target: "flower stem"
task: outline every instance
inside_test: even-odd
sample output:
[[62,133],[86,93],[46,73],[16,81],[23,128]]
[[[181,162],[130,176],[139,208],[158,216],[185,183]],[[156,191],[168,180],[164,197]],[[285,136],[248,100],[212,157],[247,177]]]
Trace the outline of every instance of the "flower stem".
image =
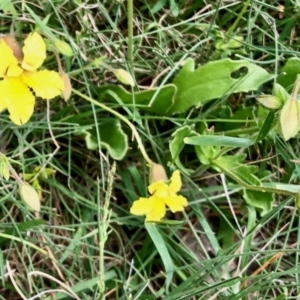
[[142,142],[141,138],[138,132],[133,124],[124,116],[106,105],[91,98],[72,88],[72,92],[77,95],[91,103],[101,108],[114,115],[129,126],[132,132],[135,137],[140,150],[142,155],[146,161],[149,165],[153,165],[154,163],[149,157]]
[[127,8],[128,34],[128,50],[127,55],[128,63],[131,69],[132,69],[133,61],[133,0],[127,0]]

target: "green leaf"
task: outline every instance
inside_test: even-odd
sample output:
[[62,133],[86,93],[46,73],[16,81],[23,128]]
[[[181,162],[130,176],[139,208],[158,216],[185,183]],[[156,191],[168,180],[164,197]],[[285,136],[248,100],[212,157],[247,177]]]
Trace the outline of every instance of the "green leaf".
[[286,73],[287,74],[280,75],[277,79],[278,83],[285,88],[289,90],[291,90],[293,85],[297,78],[298,74],[300,74],[300,59],[296,57],[291,57],[293,58],[288,59],[281,71],[282,72]]
[[250,205],[256,208],[260,211],[260,215],[263,216],[267,214],[272,208],[272,204],[274,201],[274,194],[272,193],[257,191],[252,190],[248,190],[246,189],[243,196],[246,202]]
[[289,191],[287,192],[295,193],[295,195],[299,193],[300,193],[300,185],[289,184],[285,184],[278,182],[264,182],[263,185],[264,186],[268,188],[272,188],[280,190]]
[[17,18],[18,15],[13,3],[12,2],[11,0],[2,0],[0,4],[0,10],[3,10],[4,14],[8,14],[10,13],[15,18]]
[[173,16],[177,17],[179,14],[180,10],[178,6],[175,1],[176,0],[169,0],[170,4],[170,10]]
[[229,156],[222,156],[218,158],[212,162],[212,167],[216,169],[217,171],[221,171],[234,180],[239,183],[243,186],[248,185],[261,185],[261,183],[257,176],[253,174],[257,172],[257,167],[252,165],[248,165],[244,163],[240,163],[245,159],[246,155],[244,153],[239,155],[233,156],[227,155]]
[[[199,106],[210,100],[222,97],[231,93],[246,92],[258,89],[259,86],[273,78],[266,70],[247,61],[235,61],[228,59],[210,62],[202,66],[195,70],[195,62],[191,59],[187,59],[183,67],[174,79],[173,83],[177,86],[178,90],[177,91],[174,106],[171,108],[171,112],[182,112],[192,106]],[[243,70],[247,70],[247,74],[243,74],[237,78],[233,78],[233,74]]]
[[198,158],[201,163],[205,165],[211,165],[218,153],[220,149],[220,147],[206,146],[195,146],[195,151]]
[[162,9],[165,4],[166,4],[168,0],[158,0],[155,4],[151,9],[152,10],[150,10],[152,14],[153,14],[157,12]]
[[284,87],[277,83],[276,83],[273,88],[272,94],[280,99],[281,103],[284,104],[286,100],[290,98],[290,94],[288,93]]
[[155,246],[163,262],[165,268],[166,284],[166,288],[167,292],[172,280],[174,269],[173,263],[171,257],[164,241],[159,231],[155,225],[151,223],[145,223],[145,227]]
[[200,146],[221,146],[240,147],[248,147],[254,144],[254,143],[251,139],[232,137],[227,136],[207,135],[200,135],[198,136],[187,137],[183,139],[185,144]]
[[179,128],[174,132],[172,134],[173,140],[171,141],[169,146],[172,158],[172,159],[175,164],[183,173],[189,174],[193,171],[192,170],[186,169],[182,164],[180,160],[179,155],[185,145],[183,141],[186,137],[191,135],[193,130],[192,126],[185,125],[185,126]]
[[[99,125],[99,130],[101,141],[100,140],[101,147],[107,149],[112,158],[117,160],[121,160],[125,155],[128,149],[128,145],[127,136],[123,131],[120,125],[120,122],[116,121],[110,121]],[[80,129],[73,134],[79,135],[83,135],[85,139],[87,148],[91,150],[95,150],[98,149],[98,144],[96,130],[94,127],[91,129]]]
[[275,113],[272,111],[270,111],[267,116],[263,123],[263,124],[260,129],[255,142],[256,143],[264,139],[267,135],[267,134],[277,125],[273,123],[275,117]]
[[173,99],[175,95],[176,91],[176,86],[171,84],[158,88],[135,92],[133,98],[133,94],[125,90],[122,86],[114,85],[110,85],[99,87],[97,90],[99,97],[99,99],[101,102],[109,100],[109,101],[114,100],[118,97],[122,100],[124,104],[130,104],[142,110],[147,111],[161,115],[166,115],[173,103]]

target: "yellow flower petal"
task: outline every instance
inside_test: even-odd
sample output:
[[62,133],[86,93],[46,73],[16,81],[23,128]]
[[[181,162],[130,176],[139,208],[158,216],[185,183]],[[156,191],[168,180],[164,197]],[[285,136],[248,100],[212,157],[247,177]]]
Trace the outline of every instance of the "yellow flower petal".
[[7,108],[7,96],[8,92],[7,89],[7,85],[3,79],[1,82],[0,80],[0,92],[1,90],[0,97],[0,112]]
[[64,88],[64,84],[63,80],[56,71],[41,70],[43,71],[29,72],[24,72],[22,75],[22,81],[34,90],[36,96],[40,97],[44,99],[49,100],[61,94]]
[[163,182],[165,181],[157,181],[153,183],[148,186],[148,190],[150,194],[152,194],[156,192],[158,190],[164,189],[162,190],[168,189],[168,185]]
[[176,193],[180,190],[182,185],[181,181],[180,174],[179,170],[175,170],[172,175],[170,182],[170,185],[169,186],[172,191],[172,192]]
[[153,203],[147,198],[139,198],[138,200],[134,201],[134,202],[130,210],[130,213],[136,215],[144,215],[150,213],[153,208]]
[[23,48],[22,48],[24,56],[22,63],[22,68],[29,71],[34,71],[38,69],[43,63],[46,57],[46,46],[44,41],[40,34],[36,33],[38,32],[33,32],[25,39]]
[[16,77],[20,76],[23,72],[23,69],[21,68],[17,65],[10,65],[12,66],[8,67],[6,74],[7,77]]
[[13,53],[12,49],[7,45],[3,39],[0,39],[0,52],[1,56],[0,63],[0,77],[2,77],[6,76],[6,75],[8,68],[19,65],[18,64],[18,62]]
[[131,206],[130,212],[135,215],[146,215],[146,221],[160,221],[164,216],[166,212],[165,204],[164,203],[160,198],[155,197],[152,197],[148,198],[141,198],[133,203],[132,208]]
[[9,78],[3,80],[5,86],[4,88],[6,92],[6,102],[7,108],[10,114],[10,118],[15,124],[20,125],[25,124],[29,120],[33,113],[34,109],[35,98],[26,85],[18,78]]
[[180,196],[175,195],[175,196],[169,198],[165,198],[164,200],[165,204],[169,207],[172,212],[173,213],[181,211],[185,210],[184,209],[188,204],[186,197]]

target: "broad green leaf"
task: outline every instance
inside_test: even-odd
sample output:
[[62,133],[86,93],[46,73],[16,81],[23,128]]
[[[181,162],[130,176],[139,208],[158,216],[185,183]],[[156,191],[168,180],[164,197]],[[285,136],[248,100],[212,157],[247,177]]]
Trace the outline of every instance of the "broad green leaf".
[[[112,121],[110,122],[106,122],[99,125],[99,130],[101,141],[100,140],[101,147],[107,149],[110,155],[113,159],[120,160],[124,157],[128,149],[128,145],[127,136],[123,131],[118,121]],[[95,127],[89,130],[87,129],[80,129],[73,134],[79,135],[83,135],[85,139],[87,148],[91,150],[95,150],[98,149],[98,144],[96,131]]]
[[298,74],[300,74],[300,59],[297,57],[293,57],[289,59],[288,59],[286,63],[282,69],[281,70],[282,73],[286,73],[284,74],[279,76],[277,80],[279,84],[290,91],[292,88],[297,78]]
[[122,86],[114,85],[109,85],[100,87],[97,89],[100,101],[102,102],[105,100],[115,100],[116,96],[122,100],[124,104],[129,104],[133,107],[136,107],[142,110],[147,111],[161,115],[166,115],[172,105],[173,101],[176,91],[176,86],[171,84],[163,86],[159,90],[158,88],[135,92],[134,96],[129,92],[125,90]]
[[156,225],[149,223],[145,223],[145,227],[155,246],[161,258],[165,268],[166,284],[166,288],[167,292],[172,280],[174,269],[173,263],[171,257],[164,241],[159,231],[156,226]]
[[[210,62],[202,66],[195,70],[195,62],[191,59],[187,59],[182,68],[174,79],[173,83],[178,87],[174,104],[171,109],[171,112],[182,112],[192,106],[199,106],[210,100],[222,97],[231,93],[246,92],[258,89],[259,86],[273,78],[266,70],[247,61],[235,61],[228,59]],[[238,78],[233,78],[234,74],[244,70],[248,73],[240,75]]]
[[196,136],[188,137],[184,138],[184,143],[186,144],[200,146],[221,146],[240,147],[248,147],[254,144],[254,142],[250,139],[225,136],[211,135],[198,135],[200,136]]
[[182,150],[185,145],[183,141],[186,137],[191,135],[193,130],[193,127],[186,125],[184,126],[179,128],[174,132],[172,134],[173,140],[171,141],[169,146],[172,158],[172,160],[179,169],[183,172],[187,174],[191,174],[192,170],[186,169],[182,164],[180,160],[179,156]]
[[[220,131],[222,132],[230,130],[236,130],[240,129],[246,125],[250,119],[251,121],[256,114],[255,112],[256,108],[257,107],[251,106],[247,107],[243,105],[241,105],[233,114],[232,112],[228,105],[221,107],[219,113],[214,118],[228,119],[228,121],[220,122],[216,122],[215,127],[215,132],[219,132]],[[236,122],[234,121],[238,120],[241,122]],[[224,111],[227,110],[227,112]],[[243,122],[241,121],[244,120]]]
[[260,181],[257,176],[253,175],[257,172],[257,167],[252,165],[248,165],[242,162],[245,158],[244,153],[239,155],[233,156],[228,155],[226,156],[222,156],[218,158],[212,162],[212,167],[216,169],[217,171],[221,171],[234,180],[239,183],[243,186],[248,185],[261,185]]
[[267,214],[272,208],[272,204],[274,200],[274,194],[272,193],[258,191],[250,190],[245,189],[244,192],[243,196],[248,205],[250,205],[254,207],[260,211],[260,215],[263,216]]

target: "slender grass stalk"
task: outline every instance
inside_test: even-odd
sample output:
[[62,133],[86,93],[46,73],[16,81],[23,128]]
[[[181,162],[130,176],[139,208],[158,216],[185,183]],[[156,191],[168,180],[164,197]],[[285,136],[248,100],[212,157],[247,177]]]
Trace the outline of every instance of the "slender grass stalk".
[[127,18],[128,24],[128,50],[127,55],[128,63],[131,69],[132,69],[133,65],[133,0],[127,0]]
[[100,276],[98,285],[100,293],[101,300],[105,300],[105,272],[104,255],[105,245],[109,234],[108,230],[112,211],[109,207],[114,180],[114,176],[116,171],[116,163],[114,162],[110,171],[108,175],[108,185],[107,190],[105,196],[104,203],[99,202],[99,225],[98,223],[99,229],[99,270]]

